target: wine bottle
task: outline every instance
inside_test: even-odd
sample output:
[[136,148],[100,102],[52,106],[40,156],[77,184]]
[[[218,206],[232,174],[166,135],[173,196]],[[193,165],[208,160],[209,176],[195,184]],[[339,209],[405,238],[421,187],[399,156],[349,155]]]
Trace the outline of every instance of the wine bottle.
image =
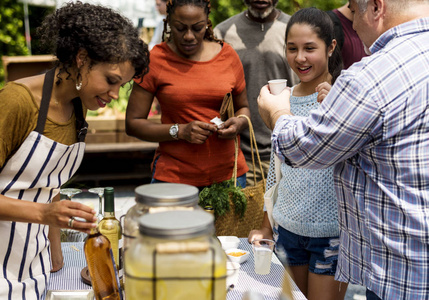
[[120,286],[119,279],[112,252],[109,240],[99,232],[97,228],[92,229],[85,242],[84,249],[86,260],[96,300],[102,300],[106,299],[115,300],[123,300],[122,293]]
[[104,190],[104,215],[98,226],[100,233],[107,237],[110,242],[115,263],[119,273],[119,277],[122,277],[122,265],[121,261],[120,250],[122,247],[122,233],[121,226],[119,220],[115,217],[114,194],[114,187],[106,187]]

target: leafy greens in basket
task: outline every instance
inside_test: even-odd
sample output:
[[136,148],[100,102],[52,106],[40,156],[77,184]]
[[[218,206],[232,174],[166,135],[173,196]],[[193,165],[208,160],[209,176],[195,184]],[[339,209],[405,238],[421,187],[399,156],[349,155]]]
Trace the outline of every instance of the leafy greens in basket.
[[243,217],[247,207],[247,199],[245,195],[241,190],[241,187],[234,186],[234,179],[232,178],[220,183],[215,183],[209,187],[205,187],[199,194],[199,204],[201,207],[212,206],[214,210],[216,217],[225,215],[230,209],[230,198],[234,208],[234,213],[241,218]]

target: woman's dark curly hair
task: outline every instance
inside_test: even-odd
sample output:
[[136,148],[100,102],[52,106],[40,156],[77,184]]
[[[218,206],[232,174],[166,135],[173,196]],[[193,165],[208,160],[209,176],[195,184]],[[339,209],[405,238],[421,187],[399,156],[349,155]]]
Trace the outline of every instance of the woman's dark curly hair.
[[[147,45],[139,38],[138,32],[131,22],[118,13],[109,8],[98,5],[84,4],[80,1],[73,3],[71,2],[58,9],[52,14],[46,17],[42,24],[37,30],[43,44],[47,46],[58,59],[57,65],[60,69],[59,73],[66,72],[70,76],[69,68],[77,67],[75,59],[77,54],[80,49],[85,49],[91,61],[90,67],[99,63],[104,63],[115,64],[130,61],[135,70],[134,78],[140,77],[148,72],[149,58],[149,53]],[[61,80],[60,78],[57,85]]]
[[219,43],[223,42],[214,36],[212,23],[210,19],[208,18],[210,14],[211,10],[211,5],[210,0],[168,0],[166,5],[167,9],[167,16],[164,22],[164,29],[162,37],[163,42],[165,40],[169,41],[171,38],[171,32],[168,31],[168,23],[170,22],[171,14],[173,14],[176,8],[180,6],[190,5],[199,7],[203,8],[207,16],[208,20],[207,29],[205,33],[204,39],[210,41],[214,41]]

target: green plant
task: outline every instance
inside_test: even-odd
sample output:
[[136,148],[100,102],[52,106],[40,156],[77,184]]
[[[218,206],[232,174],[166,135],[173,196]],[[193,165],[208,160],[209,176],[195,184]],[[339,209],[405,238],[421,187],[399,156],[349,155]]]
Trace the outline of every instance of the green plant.
[[[24,24],[24,12],[23,3],[16,0],[0,0],[0,6],[2,11],[0,15],[0,60],[2,56],[14,56],[29,55],[30,53],[26,42]],[[54,7],[42,7],[30,5],[28,6],[29,14],[29,22],[31,41],[32,54],[44,54],[40,48],[40,43],[35,33],[36,29],[46,15],[54,10]],[[0,88],[4,86],[5,76],[5,72],[1,59],[0,61]]]
[[133,81],[130,81],[120,88],[119,92],[119,96],[118,100],[114,100],[109,103],[108,106],[113,109],[116,110],[121,113],[125,113],[129,98],[133,85]]
[[213,207],[216,217],[225,215],[226,213],[230,211],[230,198],[234,206],[234,213],[241,218],[243,217],[247,207],[247,199],[245,195],[241,190],[241,188],[234,185],[234,180],[233,178],[220,183],[215,183],[208,187],[206,187],[200,192],[199,197],[199,205],[204,208],[204,207],[209,206]]
[[[17,1],[9,0],[1,0],[2,13],[0,15],[0,56],[7,55],[7,56],[20,55],[27,55],[28,51],[25,40],[24,31],[24,16],[22,4],[17,3]],[[1,61],[0,78],[1,85],[4,85],[4,69]]]

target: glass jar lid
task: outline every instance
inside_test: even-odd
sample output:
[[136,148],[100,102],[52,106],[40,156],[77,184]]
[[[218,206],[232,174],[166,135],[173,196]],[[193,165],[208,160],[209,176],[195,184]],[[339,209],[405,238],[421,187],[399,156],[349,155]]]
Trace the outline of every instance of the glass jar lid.
[[212,235],[214,232],[214,216],[204,211],[195,210],[193,211],[170,211],[144,215],[139,218],[139,228],[140,234],[153,237],[172,240],[186,239],[206,235]]
[[197,206],[199,199],[198,195],[199,193],[198,188],[190,185],[185,184],[171,183],[157,183],[153,184],[147,184],[139,186],[135,190],[135,199],[137,203],[143,204],[149,206]]

